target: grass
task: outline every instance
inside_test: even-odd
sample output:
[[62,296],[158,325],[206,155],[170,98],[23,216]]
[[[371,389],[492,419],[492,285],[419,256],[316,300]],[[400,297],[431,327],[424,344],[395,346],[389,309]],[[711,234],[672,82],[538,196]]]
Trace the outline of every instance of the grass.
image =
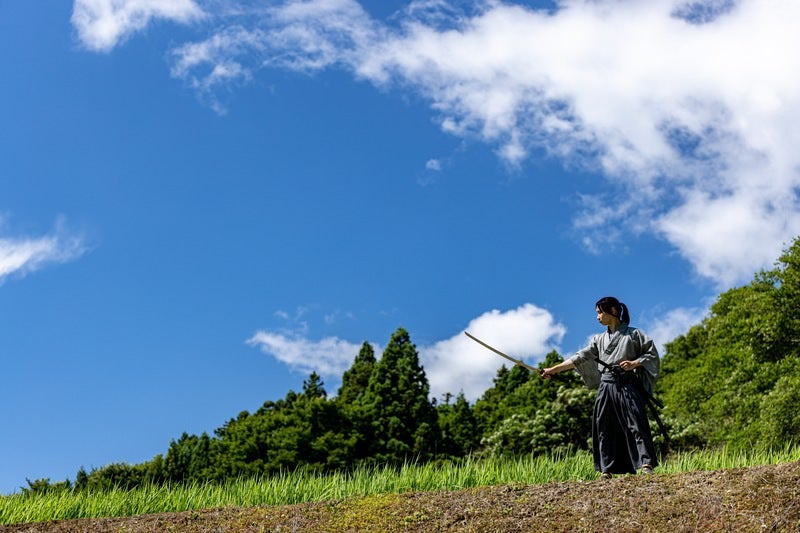
[[[548,482],[596,479],[590,452],[581,452],[563,457],[544,457],[469,459],[460,462],[441,465],[409,463],[400,468],[382,467],[363,467],[348,473],[319,474],[300,471],[283,473],[273,476],[232,480],[224,483],[198,483],[167,485],[151,485],[129,490],[91,491],[62,490],[43,493],[17,494],[0,497],[0,524],[13,524],[84,518],[131,516],[226,507],[272,506],[309,502],[331,501],[357,497],[416,492],[449,491],[481,486],[539,484]],[[671,454],[659,465],[658,472],[667,474],[703,470],[716,470],[785,463],[800,460],[800,446],[792,445],[780,450],[734,450],[726,448]]]

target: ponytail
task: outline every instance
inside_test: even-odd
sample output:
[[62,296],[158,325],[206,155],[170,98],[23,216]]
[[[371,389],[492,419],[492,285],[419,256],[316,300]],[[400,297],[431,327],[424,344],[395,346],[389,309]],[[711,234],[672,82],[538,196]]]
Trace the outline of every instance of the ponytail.
[[620,314],[619,318],[621,322],[627,325],[630,324],[630,317],[629,312],[627,307],[624,303],[620,302]]

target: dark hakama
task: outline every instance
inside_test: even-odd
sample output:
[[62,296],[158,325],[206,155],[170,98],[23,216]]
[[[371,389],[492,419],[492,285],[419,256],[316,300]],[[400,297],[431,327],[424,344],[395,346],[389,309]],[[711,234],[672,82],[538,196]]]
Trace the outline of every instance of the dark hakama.
[[645,399],[639,390],[634,373],[618,375],[607,372],[602,374],[592,417],[592,431],[594,464],[597,471],[614,474],[636,473],[644,465],[657,466],[656,453],[645,410]]

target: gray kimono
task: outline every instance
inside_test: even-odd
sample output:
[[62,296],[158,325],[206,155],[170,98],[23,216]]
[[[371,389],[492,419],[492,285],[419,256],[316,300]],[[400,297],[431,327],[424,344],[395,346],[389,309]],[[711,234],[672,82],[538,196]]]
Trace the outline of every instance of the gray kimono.
[[[570,359],[588,387],[599,388],[592,415],[592,444],[595,469],[603,473],[616,474],[634,473],[645,466],[655,467],[658,461],[645,410],[645,398],[636,382],[640,383],[646,391],[650,393],[660,365],[657,350],[653,341],[639,330],[622,324],[613,334],[609,331],[594,336],[587,347],[579,351]],[[611,372],[597,362],[597,358],[612,366],[624,360],[637,360],[643,365],[632,372]]]
[[[636,370],[646,391],[652,393],[654,382],[659,373],[660,363],[658,352],[653,340],[639,330],[622,323],[613,335],[609,330],[593,336],[588,346],[580,350],[569,359],[575,366],[576,371],[581,375],[587,388],[594,389],[598,388],[602,371],[606,369],[597,362],[596,358],[610,365],[617,364],[624,360],[638,360],[644,365]],[[609,355],[605,352],[617,335],[619,339]]]

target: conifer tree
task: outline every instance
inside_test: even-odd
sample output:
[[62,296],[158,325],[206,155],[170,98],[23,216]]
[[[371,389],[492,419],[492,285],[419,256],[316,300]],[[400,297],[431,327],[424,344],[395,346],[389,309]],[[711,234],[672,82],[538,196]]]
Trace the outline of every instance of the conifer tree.
[[316,372],[312,372],[309,376],[309,379],[303,381],[303,395],[310,400],[322,398],[327,398],[327,392],[324,388],[324,384],[320,376]]
[[451,395],[446,393],[444,403],[437,405],[438,420],[441,431],[441,445],[437,447],[437,455],[442,454],[453,457],[461,457],[477,450],[480,443],[480,436],[477,429],[477,422],[471,408],[462,390],[456,398],[455,404],[450,402]]
[[416,458],[425,461],[433,455],[439,432],[436,410],[428,398],[429,386],[425,373],[419,362],[418,353],[406,330],[399,328],[392,336],[380,360],[376,365],[362,398],[363,413],[370,422],[369,448],[371,457],[378,462],[398,463],[408,459]]
[[376,359],[373,347],[365,341],[350,368],[343,373],[341,385],[335,401],[342,416],[342,423],[340,429],[342,440],[337,450],[333,452],[336,457],[345,456],[347,462],[351,464],[360,462],[368,458],[370,453],[370,445],[372,432],[370,420],[365,414],[361,401],[366,390],[371,376],[376,366]]
[[338,391],[337,398],[340,403],[348,405],[352,404],[363,394],[367,387],[371,375],[376,364],[376,359],[373,348],[369,343],[365,341],[350,368],[343,373],[341,386]]

